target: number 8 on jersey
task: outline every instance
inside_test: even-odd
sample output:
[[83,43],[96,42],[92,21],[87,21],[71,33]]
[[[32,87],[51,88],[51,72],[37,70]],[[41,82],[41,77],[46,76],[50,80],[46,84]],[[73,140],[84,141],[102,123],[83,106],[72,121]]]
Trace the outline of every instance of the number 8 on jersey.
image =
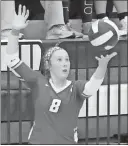
[[57,99],[53,99],[52,103],[49,109],[50,113],[51,112],[57,113],[59,109],[61,102],[61,100]]

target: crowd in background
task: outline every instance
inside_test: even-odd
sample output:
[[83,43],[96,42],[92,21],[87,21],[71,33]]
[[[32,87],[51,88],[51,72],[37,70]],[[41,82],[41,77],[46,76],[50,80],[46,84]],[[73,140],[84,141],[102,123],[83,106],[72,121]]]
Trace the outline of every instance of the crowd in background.
[[[2,39],[7,38],[9,31],[10,33],[12,21],[16,11],[16,14],[18,9],[19,4],[25,5],[30,12],[29,18],[27,19],[32,20],[42,20],[44,19],[47,25],[47,32],[46,39],[53,39],[74,38],[81,38],[88,34],[89,29],[94,19],[103,19],[111,16],[111,12],[115,11],[116,12],[120,22],[120,28],[119,28],[122,32],[122,34],[127,34],[127,18],[128,14],[127,9],[127,0],[116,0],[110,1],[106,0],[102,1],[94,0],[67,0],[59,1],[29,0],[16,0],[12,1],[2,1],[1,4],[2,9],[1,12],[1,24],[2,22],[1,29],[1,37]],[[78,18],[82,19],[82,23],[83,31],[79,32],[72,28],[71,23],[70,25],[69,19],[76,19]]]

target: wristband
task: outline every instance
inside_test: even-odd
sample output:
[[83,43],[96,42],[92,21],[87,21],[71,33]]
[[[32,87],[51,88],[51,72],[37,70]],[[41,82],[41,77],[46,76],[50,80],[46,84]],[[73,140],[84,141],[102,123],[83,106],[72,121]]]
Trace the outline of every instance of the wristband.
[[12,29],[11,34],[17,36],[19,36],[20,30]]

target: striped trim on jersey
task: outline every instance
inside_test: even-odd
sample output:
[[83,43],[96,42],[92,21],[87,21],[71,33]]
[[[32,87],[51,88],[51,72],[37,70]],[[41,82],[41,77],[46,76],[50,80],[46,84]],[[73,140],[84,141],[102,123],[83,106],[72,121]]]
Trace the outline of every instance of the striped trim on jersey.
[[16,57],[12,59],[11,58],[9,65],[8,66],[13,69],[15,69],[20,66],[23,62],[18,58],[20,57]]
[[24,81],[25,81],[14,69],[10,69],[15,75],[19,80]]
[[23,77],[22,79],[21,77],[15,70],[16,68],[20,66],[23,62],[18,58],[20,57],[15,57],[17,56],[13,57],[8,61],[8,66],[13,73],[14,73],[17,78],[19,78],[19,80],[24,81]]
[[83,93],[81,95],[85,97],[86,98],[88,98],[92,96],[93,95],[87,95]]

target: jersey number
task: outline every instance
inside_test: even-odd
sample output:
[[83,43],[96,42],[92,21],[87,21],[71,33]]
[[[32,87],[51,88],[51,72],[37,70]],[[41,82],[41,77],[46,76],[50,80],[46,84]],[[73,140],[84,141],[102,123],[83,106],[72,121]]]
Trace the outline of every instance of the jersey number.
[[53,99],[52,103],[49,109],[50,113],[51,112],[57,113],[59,109],[61,102],[61,100],[57,99]]

